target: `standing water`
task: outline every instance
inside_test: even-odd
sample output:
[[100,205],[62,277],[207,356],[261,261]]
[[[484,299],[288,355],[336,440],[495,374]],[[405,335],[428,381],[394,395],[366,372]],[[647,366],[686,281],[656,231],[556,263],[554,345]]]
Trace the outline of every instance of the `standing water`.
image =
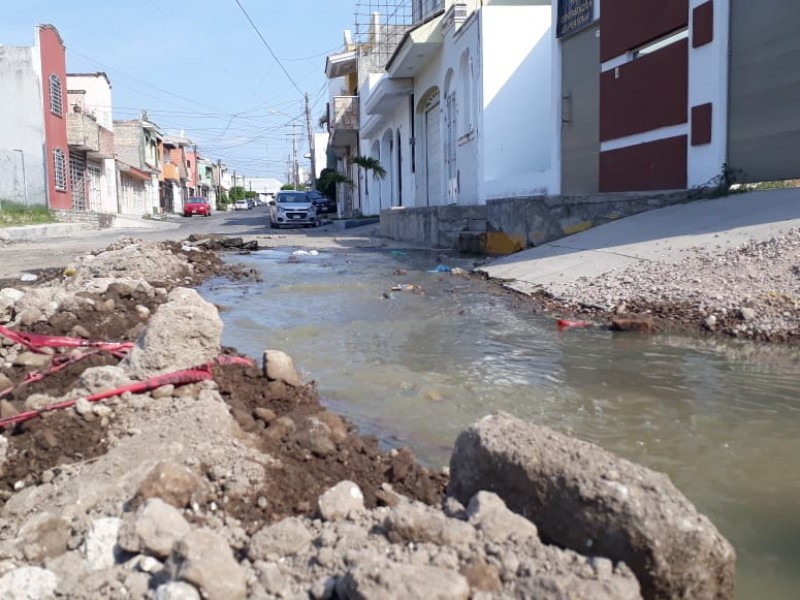
[[[327,407],[351,419],[363,433],[376,435],[386,446],[409,445],[422,462],[435,466],[446,465],[457,433],[486,414],[499,409],[575,436],[667,474],[737,548],[738,598],[796,598],[800,581],[800,351],[681,338],[621,335],[598,329],[558,332],[553,318],[534,314],[526,303],[516,302],[491,284],[428,271],[436,266],[434,253],[344,252],[294,255],[285,248],[236,257],[236,261],[259,270],[265,282],[257,284],[214,279],[199,290],[210,301],[223,307],[224,343],[257,358],[267,348],[286,350],[309,381],[313,378]],[[422,289],[389,291],[394,284],[414,284]]]

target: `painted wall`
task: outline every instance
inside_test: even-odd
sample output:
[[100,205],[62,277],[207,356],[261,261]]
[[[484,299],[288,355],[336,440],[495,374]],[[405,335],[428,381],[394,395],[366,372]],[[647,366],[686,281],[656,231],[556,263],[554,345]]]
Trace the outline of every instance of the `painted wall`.
[[111,84],[103,74],[98,73],[90,74],[67,74],[67,90],[81,90],[85,92],[85,110],[87,115],[94,116],[99,125],[113,132],[112,99],[112,91]]
[[727,0],[713,0],[713,42],[694,48],[691,43],[691,34],[693,26],[693,10],[707,0],[690,0],[689,7],[690,30],[689,73],[689,109],[707,103],[712,103],[711,144],[696,145],[688,144],[688,187],[707,185],[717,176],[721,174],[723,165],[727,160],[728,128],[728,89],[729,67],[728,54],[730,6]]
[[551,19],[551,6],[487,6],[481,11],[481,47],[483,63],[482,107],[484,199],[545,193],[558,186],[558,169],[552,168],[552,124],[556,118],[556,108],[553,102]]
[[[69,153],[66,124],[67,106],[67,89],[65,47],[56,29],[50,25],[37,26],[37,51],[41,61],[42,102],[40,106],[44,116],[45,142],[45,154],[47,162],[48,200],[50,208],[61,210],[72,210],[72,202],[69,178]],[[61,116],[51,112],[48,80],[51,74],[56,74],[61,81],[63,106]],[[53,151],[58,147],[65,153],[67,174],[65,189],[56,190],[55,184]]]
[[14,150],[23,150],[29,200],[31,204],[45,205],[47,196],[44,163],[44,127],[41,106],[41,91],[37,64],[38,58],[30,47],[14,47],[0,46],[0,88],[3,92],[0,96],[0,189],[0,198],[25,203],[25,191],[21,153]]

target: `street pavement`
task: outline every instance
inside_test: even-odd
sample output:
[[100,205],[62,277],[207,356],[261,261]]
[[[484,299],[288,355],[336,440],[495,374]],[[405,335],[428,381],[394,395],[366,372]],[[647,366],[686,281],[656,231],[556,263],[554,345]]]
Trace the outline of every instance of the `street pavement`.
[[645,261],[677,264],[685,255],[688,249],[699,246],[721,252],[741,245],[751,239],[767,240],[790,228],[800,227],[800,189],[786,189],[735,194],[712,200],[702,200],[647,212],[613,222],[493,261],[479,269],[490,277],[508,281],[508,286],[528,294],[542,289],[558,296],[566,285],[582,277],[596,277],[613,270],[620,271],[627,267]]

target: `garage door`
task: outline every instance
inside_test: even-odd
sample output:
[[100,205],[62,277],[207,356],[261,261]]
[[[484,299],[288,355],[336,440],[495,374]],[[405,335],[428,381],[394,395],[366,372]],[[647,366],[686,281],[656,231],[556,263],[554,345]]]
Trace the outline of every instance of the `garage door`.
[[731,33],[729,139],[728,161],[741,181],[750,182],[800,178],[800,78],[800,36],[796,33],[800,18],[800,2],[796,0],[774,0],[767,4],[750,0],[731,0]]
[[443,154],[440,129],[441,123],[440,106],[438,102],[426,108],[425,117],[426,139],[426,162],[427,184],[427,205],[438,205],[443,204],[442,183],[443,172],[442,167]]

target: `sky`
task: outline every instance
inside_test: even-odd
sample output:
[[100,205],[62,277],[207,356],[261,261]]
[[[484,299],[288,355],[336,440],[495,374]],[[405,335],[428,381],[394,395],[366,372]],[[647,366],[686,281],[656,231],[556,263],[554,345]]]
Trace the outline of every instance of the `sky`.
[[58,29],[66,45],[67,73],[105,71],[112,85],[114,119],[136,118],[144,108],[165,134],[184,132],[197,146],[200,154],[214,161],[221,159],[229,168],[250,177],[274,177],[285,182],[294,129],[300,165],[307,168],[308,141],[303,94],[309,93],[313,130],[322,131],[318,124],[328,100],[324,69],[326,55],[343,49],[343,31],[354,27],[355,0],[239,0],[279,61],[275,60],[235,0],[4,0],[0,24],[0,44],[11,46],[33,46],[35,25],[48,22]]

